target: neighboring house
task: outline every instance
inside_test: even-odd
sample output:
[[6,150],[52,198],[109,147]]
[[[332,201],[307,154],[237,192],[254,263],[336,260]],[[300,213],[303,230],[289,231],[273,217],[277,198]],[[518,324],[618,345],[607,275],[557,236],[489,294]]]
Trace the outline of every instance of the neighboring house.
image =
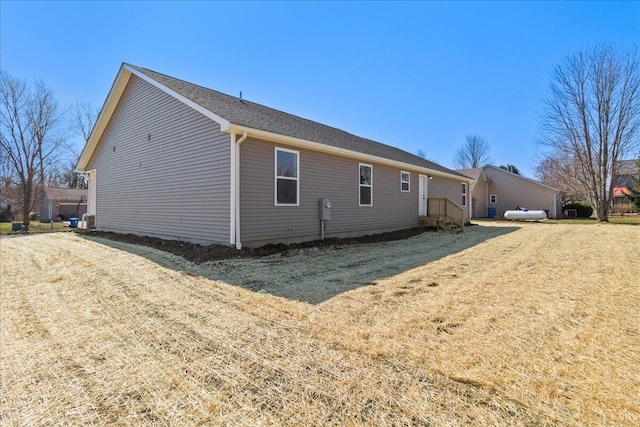
[[84,189],[72,189],[50,188],[45,188],[40,213],[40,222],[48,222],[59,219],[66,220],[74,217],[79,218],[87,212],[87,204],[88,190]]
[[526,208],[530,210],[546,210],[548,218],[555,218],[561,215],[562,202],[559,190],[541,183],[490,165],[480,168],[468,169],[460,169],[456,171],[475,180],[471,187],[471,213],[473,218],[498,218],[503,217],[505,211],[520,208]]
[[632,213],[634,210],[630,200],[627,197],[627,195],[631,195],[631,191],[626,187],[615,187],[613,192],[612,205],[612,213],[619,214]]
[[623,160],[618,162],[617,167],[617,174],[613,177],[614,187],[632,187],[632,177],[635,177],[636,179],[640,179],[640,167],[638,163],[640,159],[634,160]]
[[13,200],[0,195],[0,221],[2,222],[11,221],[13,218],[13,211],[12,207],[17,203]]
[[640,179],[640,167],[638,163],[640,159],[635,160],[623,160],[618,162],[617,173],[613,178],[614,186],[612,204],[613,213],[623,214],[621,213],[631,213],[633,210],[633,206],[625,195],[630,194],[628,187],[632,187],[633,183],[632,178]]
[[[324,237],[355,236],[416,226],[428,210],[428,198],[445,198],[462,205],[461,187],[473,182],[468,177],[399,149],[350,134],[344,131],[128,64],[123,63],[75,169],[89,175],[88,213],[95,215],[97,229],[177,239],[205,244],[214,243],[253,247],[268,243],[314,240],[322,236],[321,199],[331,200],[330,219],[324,221]],[[464,206],[464,218],[468,221],[468,208]]]

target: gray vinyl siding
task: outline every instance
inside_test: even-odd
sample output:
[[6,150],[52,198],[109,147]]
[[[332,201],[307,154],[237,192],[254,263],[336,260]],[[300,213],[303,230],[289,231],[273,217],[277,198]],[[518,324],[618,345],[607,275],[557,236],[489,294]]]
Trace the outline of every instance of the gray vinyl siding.
[[474,217],[481,218],[486,218],[488,215],[488,199],[487,188],[489,183],[485,181],[482,174],[475,186],[472,196],[476,200],[475,211]]
[[428,182],[427,198],[446,198],[457,204],[459,206],[464,210],[464,217],[465,221],[469,221],[469,207],[468,205],[471,201],[469,187],[470,189],[470,184],[467,185],[467,206],[461,206],[462,200],[462,187],[463,179],[458,180],[439,177],[436,176]]
[[488,167],[484,169],[485,176],[490,180],[488,197],[492,194],[497,194],[497,204],[488,203],[488,208],[496,208],[496,213],[498,217],[502,217],[507,210],[513,210],[520,206],[532,210],[548,210],[551,217],[554,212],[554,197],[555,191],[551,189],[538,184],[518,177],[494,168]]
[[218,124],[136,76],[132,76],[86,170],[96,169],[97,179],[96,204],[96,221],[99,229],[206,243],[230,244],[230,166],[231,136],[221,132]]
[[[319,199],[328,197],[332,202],[331,219],[326,222],[325,237],[352,236],[416,226],[418,222],[418,173],[411,171],[410,192],[401,192],[400,169],[351,158],[339,157],[334,155],[248,138],[240,147],[241,175],[240,179],[241,221],[240,225],[242,245],[255,246],[266,243],[303,241],[320,238]],[[274,206],[274,165],[275,147],[298,151],[300,166],[299,176],[300,194],[299,206]],[[359,163],[373,165],[373,206],[359,206]]]

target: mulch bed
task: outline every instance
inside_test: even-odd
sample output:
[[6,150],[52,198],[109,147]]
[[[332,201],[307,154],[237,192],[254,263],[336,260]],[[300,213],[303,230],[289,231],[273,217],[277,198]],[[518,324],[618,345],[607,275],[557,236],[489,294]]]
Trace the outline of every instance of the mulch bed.
[[189,261],[196,263],[237,258],[254,258],[267,256],[279,253],[284,253],[292,249],[338,246],[384,242],[404,239],[434,230],[430,228],[415,227],[396,231],[351,238],[331,238],[287,245],[283,244],[270,244],[255,249],[249,248],[235,249],[234,247],[214,244],[206,246],[175,240],[166,240],[154,237],[98,231],[92,231],[89,235],[116,241],[146,246],[165,251],[182,257]]

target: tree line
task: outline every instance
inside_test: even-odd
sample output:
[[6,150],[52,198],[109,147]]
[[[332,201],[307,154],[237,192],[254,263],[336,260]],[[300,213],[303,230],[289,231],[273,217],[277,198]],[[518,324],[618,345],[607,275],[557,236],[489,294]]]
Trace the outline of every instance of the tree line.
[[45,187],[74,188],[86,188],[86,182],[83,176],[73,172],[79,154],[71,142],[77,135],[87,141],[98,112],[88,103],[77,103],[71,107],[61,108],[55,98],[52,90],[41,81],[28,82],[10,75],[3,71],[0,76],[0,194],[19,203],[13,213],[23,217],[23,224],[29,224],[29,214],[42,199]]

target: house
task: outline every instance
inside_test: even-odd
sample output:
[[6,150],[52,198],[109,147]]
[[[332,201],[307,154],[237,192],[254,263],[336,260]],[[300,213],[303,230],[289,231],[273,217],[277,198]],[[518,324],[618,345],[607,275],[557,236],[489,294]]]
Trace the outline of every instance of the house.
[[640,158],[635,160],[622,160],[617,162],[617,172],[612,179],[614,183],[614,187],[632,187],[632,178],[640,179]]
[[65,220],[69,218],[79,218],[87,212],[87,204],[88,190],[84,189],[72,189],[52,188],[44,188],[44,196],[41,204],[40,217],[40,222],[50,222],[57,219]]
[[618,162],[617,167],[617,174],[613,176],[612,180],[614,184],[612,203],[612,212],[620,214],[633,212],[633,206],[625,195],[632,194],[629,190],[633,185],[633,178],[640,179],[640,159],[635,160],[623,160]]
[[561,215],[562,202],[559,190],[541,183],[490,165],[487,165],[481,168],[467,169],[460,169],[456,171],[475,180],[470,187],[471,199],[471,212],[472,218],[496,218],[503,217],[505,211],[520,208],[526,208],[530,210],[546,210],[548,218],[555,218]]
[[290,243],[329,237],[357,236],[417,226],[422,216],[445,214],[441,200],[448,200],[464,220],[469,220],[465,191],[473,179],[394,147],[360,137],[332,127],[126,63],[121,67],[76,167],[77,171],[89,175],[88,213],[94,215],[96,229],[182,240],[205,244],[213,243],[254,247],[269,243]]

